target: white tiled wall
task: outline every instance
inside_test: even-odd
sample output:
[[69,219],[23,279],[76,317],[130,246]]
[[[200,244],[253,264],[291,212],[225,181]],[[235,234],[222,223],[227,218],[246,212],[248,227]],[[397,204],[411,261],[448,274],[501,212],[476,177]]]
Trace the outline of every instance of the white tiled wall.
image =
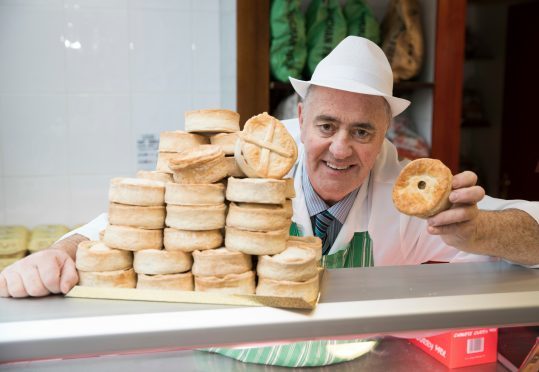
[[113,177],[133,175],[137,169],[137,140],[148,134],[158,135],[163,130],[183,129],[183,113],[188,110],[203,108],[236,108],[235,0],[0,0],[0,224],[23,224],[30,227],[42,223],[59,223],[71,225],[84,223],[106,209],[109,179]]

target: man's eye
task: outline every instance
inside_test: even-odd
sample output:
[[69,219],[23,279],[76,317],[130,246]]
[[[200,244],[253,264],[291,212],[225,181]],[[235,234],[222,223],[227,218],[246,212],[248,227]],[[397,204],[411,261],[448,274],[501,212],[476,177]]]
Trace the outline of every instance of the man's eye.
[[333,125],[331,124],[320,124],[318,127],[322,132],[327,133],[331,132],[333,128]]
[[370,135],[371,134],[367,131],[363,129],[356,129],[353,131],[353,135],[355,138],[362,139],[368,138]]

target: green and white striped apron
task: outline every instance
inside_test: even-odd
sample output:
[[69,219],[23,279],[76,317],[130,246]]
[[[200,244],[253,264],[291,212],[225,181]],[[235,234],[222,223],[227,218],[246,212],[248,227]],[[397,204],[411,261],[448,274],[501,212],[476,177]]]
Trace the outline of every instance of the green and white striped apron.
[[[291,367],[309,367],[329,365],[352,360],[359,356],[352,353],[341,353],[337,351],[341,346],[362,342],[360,338],[350,340],[323,340],[296,342],[287,344],[281,344],[269,346],[248,348],[209,348],[204,351],[213,352],[245,362],[250,363]],[[337,268],[369,267],[374,265],[373,259],[372,242],[368,232],[356,232],[346,248],[330,255],[323,256],[321,263],[323,267],[332,269]],[[299,236],[299,231],[294,222],[290,229],[290,235]]]

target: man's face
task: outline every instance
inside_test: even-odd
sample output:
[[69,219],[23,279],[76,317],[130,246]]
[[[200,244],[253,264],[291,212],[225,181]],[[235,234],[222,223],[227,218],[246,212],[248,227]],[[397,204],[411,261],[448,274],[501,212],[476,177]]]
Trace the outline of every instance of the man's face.
[[364,182],[374,164],[383,142],[390,118],[382,97],[354,93],[317,86],[311,86],[307,99],[298,106],[301,137],[305,150],[306,168],[313,188],[322,199],[331,205],[339,201]]

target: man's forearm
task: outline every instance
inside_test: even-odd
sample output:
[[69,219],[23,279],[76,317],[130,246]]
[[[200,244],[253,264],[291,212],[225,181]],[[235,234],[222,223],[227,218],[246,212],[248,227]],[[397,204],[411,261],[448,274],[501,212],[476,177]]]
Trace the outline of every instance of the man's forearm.
[[473,240],[463,249],[470,252],[503,258],[513,262],[528,265],[532,265],[539,264],[539,224],[526,212],[516,209],[509,209],[501,211],[480,211]]
[[88,238],[79,234],[75,234],[56,242],[49,247],[49,249],[57,249],[62,250],[68,254],[74,261],[75,259],[76,251],[79,243],[82,241],[88,240]]

